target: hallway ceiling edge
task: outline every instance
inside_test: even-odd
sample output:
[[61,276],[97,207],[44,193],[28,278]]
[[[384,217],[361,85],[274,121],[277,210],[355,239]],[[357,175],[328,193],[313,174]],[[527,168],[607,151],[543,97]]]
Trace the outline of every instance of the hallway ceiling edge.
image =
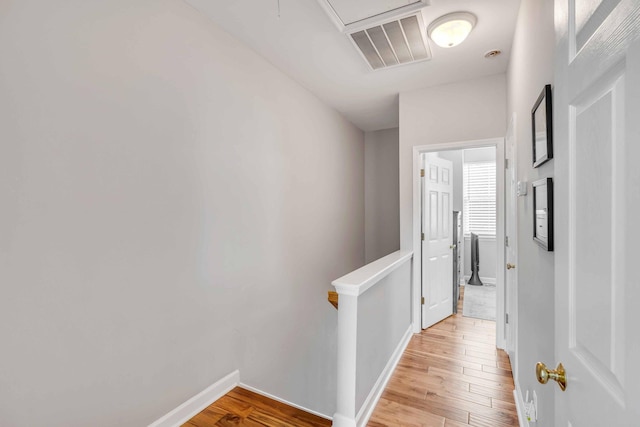
[[[469,11],[478,17],[478,23],[466,41],[455,48],[444,49],[429,41],[432,56],[431,60],[373,71],[369,67],[346,34],[340,31],[317,0],[253,0],[221,2],[214,0],[185,0],[230,34],[241,41],[314,94],[325,103],[339,111],[350,121],[365,132],[398,127],[398,93],[506,72],[520,0],[432,0],[421,11],[425,25],[445,14],[457,11]],[[504,55],[489,59],[484,58],[484,53],[493,49],[501,49]]]

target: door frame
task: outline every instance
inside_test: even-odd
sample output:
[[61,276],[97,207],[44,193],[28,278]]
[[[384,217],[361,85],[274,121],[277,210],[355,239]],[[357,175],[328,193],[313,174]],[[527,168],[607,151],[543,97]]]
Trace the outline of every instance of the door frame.
[[504,214],[505,216],[504,171],[505,148],[504,137],[414,146],[412,148],[413,164],[412,171],[413,233],[412,237],[414,260],[420,260],[420,262],[413,262],[412,287],[412,325],[414,333],[421,333],[421,262],[422,258],[421,237],[421,197],[420,193],[421,187],[420,171],[421,167],[421,154],[433,152],[461,150],[475,148],[496,147],[496,208],[497,212],[496,235],[496,246],[497,250],[496,259],[496,291],[497,295],[496,316],[496,346],[502,349],[506,347],[505,334],[505,248]]
[[[505,236],[507,236],[507,226],[506,219],[509,212],[508,205],[511,196],[514,198],[513,209],[512,213],[514,225],[514,231],[513,235],[509,235],[509,246],[512,250],[514,254],[516,269],[519,263],[518,254],[518,234],[517,230],[518,210],[517,179],[518,161],[517,154],[518,150],[517,131],[517,113],[513,112],[508,126],[505,138],[505,159],[507,154],[506,147],[508,137],[510,133],[513,139],[512,150],[508,159],[509,165],[509,173],[515,173],[516,179],[516,188],[511,188],[511,194],[506,194],[506,174],[505,177],[505,206],[504,210],[505,214]],[[511,297],[507,291],[507,279],[505,270],[505,295],[507,298],[505,301],[505,311],[509,316],[509,323],[512,333],[508,335],[505,321],[505,350],[508,354],[512,365],[512,370],[514,381],[518,381],[518,361],[517,357],[518,339],[517,329],[518,327],[518,275],[516,270],[512,276],[513,280],[512,285],[509,289]],[[505,255],[504,263],[506,269],[507,257],[507,247],[505,243],[504,251]],[[505,167],[505,174],[508,172]]]

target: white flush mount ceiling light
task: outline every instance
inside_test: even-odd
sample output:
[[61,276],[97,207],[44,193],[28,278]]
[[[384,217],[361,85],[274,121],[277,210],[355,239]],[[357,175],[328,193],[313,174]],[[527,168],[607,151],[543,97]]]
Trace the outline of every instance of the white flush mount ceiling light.
[[456,12],[442,16],[431,23],[428,28],[428,36],[439,46],[445,48],[453,47],[463,42],[467,37],[475,25],[477,20],[475,15],[468,12]]

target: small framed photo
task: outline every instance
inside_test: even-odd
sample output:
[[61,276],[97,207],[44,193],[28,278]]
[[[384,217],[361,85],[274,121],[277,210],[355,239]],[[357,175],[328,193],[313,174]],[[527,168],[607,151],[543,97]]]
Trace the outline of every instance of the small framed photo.
[[552,117],[552,100],[551,85],[545,85],[532,110],[532,127],[533,149],[533,168],[538,167],[553,158],[553,140]]
[[533,239],[544,248],[548,251],[553,251],[554,242],[553,237],[553,182],[552,178],[545,178],[540,180],[533,182],[533,214],[534,226]]

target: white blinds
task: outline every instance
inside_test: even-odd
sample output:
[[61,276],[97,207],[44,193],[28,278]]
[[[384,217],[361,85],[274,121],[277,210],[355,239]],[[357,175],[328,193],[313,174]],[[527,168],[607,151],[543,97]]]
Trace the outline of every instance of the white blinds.
[[481,235],[495,236],[496,230],[496,164],[493,160],[492,162],[480,162],[464,163],[463,172],[463,200],[464,206],[463,216],[465,235],[471,232]]

